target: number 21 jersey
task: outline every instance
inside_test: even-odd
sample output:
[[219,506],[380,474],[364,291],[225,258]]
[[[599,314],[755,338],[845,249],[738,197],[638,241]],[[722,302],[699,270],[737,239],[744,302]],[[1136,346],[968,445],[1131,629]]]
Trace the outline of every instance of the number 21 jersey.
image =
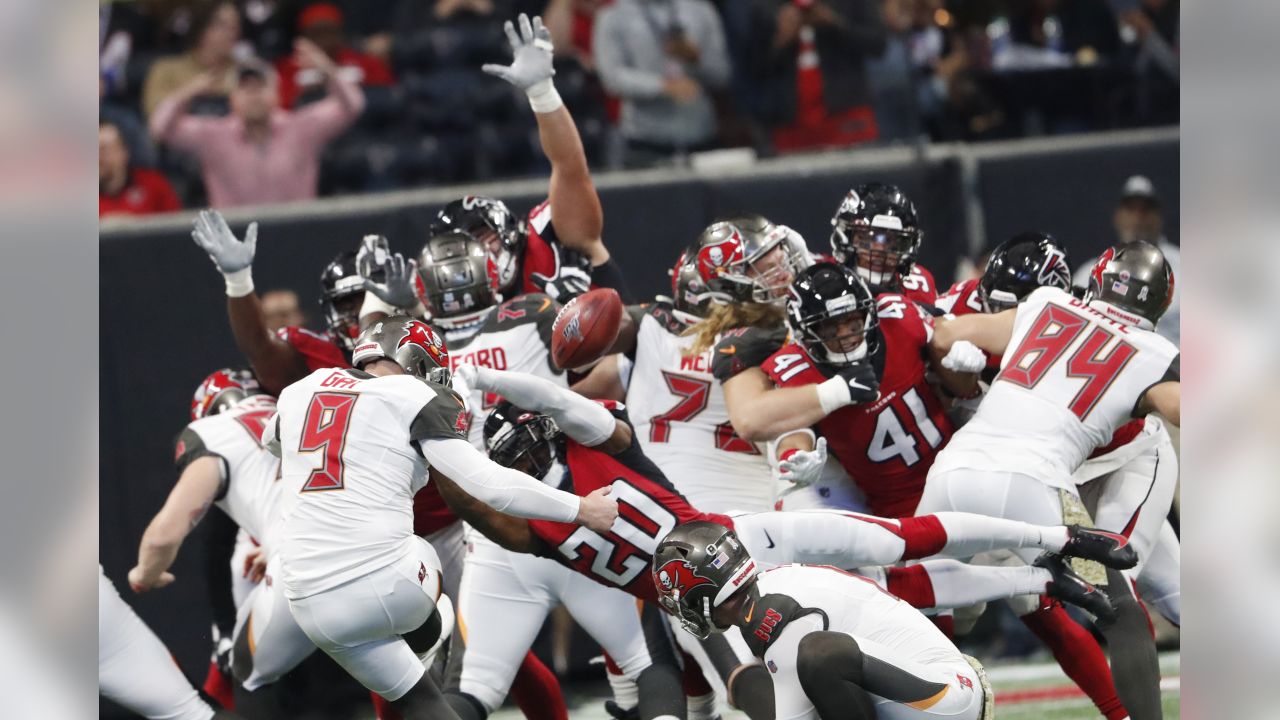
[[1180,357],[1176,346],[1155,333],[1119,323],[1090,308],[1063,290],[1048,287],[1037,289],[1017,307],[1012,336],[1001,363],[1001,369],[974,416],[955,436],[938,458],[932,472],[967,469],[1015,472],[1030,475],[1054,487],[1073,488],[1072,474],[1096,447],[1108,443],[1117,429],[1133,418],[1139,401],[1150,387],[1165,381],[1179,381]]

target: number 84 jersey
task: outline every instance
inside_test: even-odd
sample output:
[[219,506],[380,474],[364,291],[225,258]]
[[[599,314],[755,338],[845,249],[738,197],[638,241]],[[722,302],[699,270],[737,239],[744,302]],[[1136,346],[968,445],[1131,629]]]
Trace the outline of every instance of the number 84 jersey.
[[935,465],[935,472],[963,469],[1014,472],[1031,475],[1054,487],[1073,488],[1073,473],[1095,448],[1109,442],[1117,428],[1131,420],[1146,390],[1164,381],[1179,381],[1180,366],[1178,348],[1158,334],[1114,321],[1058,288],[1038,288],[1017,307],[1012,334],[998,374],[973,418],[959,431]]
[[[844,407],[826,416],[816,427],[834,455],[865,496],[870,513],[884,517],[905,517],[914,515],[931,463],[954,433],[942,403],[927,380],[925,358],[933,330],[932,318],[920,306],[898,294],[882,294],[877,298],[880,344],[872,358],[880,378],[880,397],[874,402]],[[819,384],[833,375],[832,369],[817,364],[799,344],[789,343],[769,357],[761,368],[780,387]]]

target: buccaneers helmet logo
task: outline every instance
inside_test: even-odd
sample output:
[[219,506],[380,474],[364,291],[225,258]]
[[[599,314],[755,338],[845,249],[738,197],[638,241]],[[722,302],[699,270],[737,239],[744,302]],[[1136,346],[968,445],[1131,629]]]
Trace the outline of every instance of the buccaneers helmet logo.
[[698,575],[690,564],[683,560],[671,560],[658,569],[656,576],[660,585],[659,589],[664,594],[672,594],[678,590],[681,597],[685,596],[693,589],[703,584],[712,583],[711,579]]
[[440,337],[429,328],[425,323],[415,320],[408,323],[405,327],[406,335],[399,340],[396,347],[401,347],[411,343],[421,346],[441,367],[449,367],[448,354]]
[[735,229],[730,236],[719,243],[702,248],[699,252],[698,259],[699,273],[704,281],[708,281],[723,274],[730,266],[743,260],[742,240],[739,232]]

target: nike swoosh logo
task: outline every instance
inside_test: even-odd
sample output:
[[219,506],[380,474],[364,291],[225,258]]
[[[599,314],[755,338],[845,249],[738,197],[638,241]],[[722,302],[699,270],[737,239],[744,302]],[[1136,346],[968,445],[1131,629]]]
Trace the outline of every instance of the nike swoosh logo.
[[775,547],[775,544],[771,537],[767,531],[768,530],[762,530],[764,533],[768,542],[767,549],[771,549]]
[[754,614],[756,603],[752,601],[752,603],[746,614],[744,619],[744,623],[750,623]]
[[737,349],[736,346],[729,346],[731,347],[717,349],[721,354],[730,355],[735,354]]
[[541,306],[537,312],[540,313],[546,310],[550,306],[553,301],[549,298],[544,298]]
[[863,385],[855,380],[852,379],[848,381],[850,387],[858,389],[865,389],[869,390],[871,387]]

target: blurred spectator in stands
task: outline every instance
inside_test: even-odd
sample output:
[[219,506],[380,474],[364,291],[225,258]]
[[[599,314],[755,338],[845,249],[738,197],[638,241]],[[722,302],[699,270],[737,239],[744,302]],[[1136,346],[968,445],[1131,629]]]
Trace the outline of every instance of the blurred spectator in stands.
[[772,129],[775,148],[781,152],[818,147],[843,146],[876,139],[878,135],[865,63],[885,52],[887,35],[877,0],[756,0],[752,43],[758,50],[751,58],[751,72],[764,99],[761,119]]
[[131,163],[129,150],[122,134],[117,126],[104,120],[99,127],[99,217],[116,214],[142,215],[175,211],[182,207],[170,183],[160,172],[148,168],[136,167]]
[[[1105,0],[1023,0],[1011,4],[1010,33],[1014,44],[1060,55],[1069,62],[1090,66],[1101,59],[1115,59],[1120,49],[1119,23]],[[1029,62],[1035,63],[1034,56],[1026,56]]]
[[236,73],[237,82],[230,98],[231,115],[217,118],[193,116],[186,113],[190,100],[206,91],[218,81],[210,74],[200,75],[158,105],[149,123],[154,138],[197,157],[211,206],[218,207],[309,199],[316,196],[320,155],[327,143],[356,121],[364,106],[364,98],[359,86],[341,78],[333,61],[312,42],[301,37],[294,42],[300,67],[316,69],[326,80],[329,96],[296,111],[279,109],[274,73],[271,68],[255,61],[241,64]]
[[885,0],[881,3],[882,17],[887,33],[886,49],[881,57],[868,60],[867,66],[880,140],[901,140],[920,136],[924,126],[924,116],[936,113],[944,88],[933,82],[932,69],[942,54],[946,40],[943,32],[933,21],[929,0]]
[[285,289],[276,289],[264,292],[260,299],[264,322],[269,330],[273,331],[286,327],[304,327],[307,319],[300,309],[298,296],[294,291]]
[[[1172,267],[1175,279],[1173,300],[1166,314],[1161,319],[1156,331],[1177,345],[1180,340],[1180,322],[1179,283],[1181,267],[1179,246],[1171,242],[1164,233],[1161,201],[1151,180],[1143,175],[1135,175],[1128,178],[1123,186],[1121,196],[1113,215],[1113,224],[1116,234],[1116,244],[1121,245],[1137,241],[1144,241],[1158,246]],[[1073,284],[1080,287],[1088,287],[1090,271],[1097,258],[1093,258],[1078,267],[1073,279]]]
[[201,96],[228,97],[235,80],[236,49],[241,37],[241,19],[235,4],[231,2],[221,2],[210,6],[195,17],[191,35],[193,45],[189,51],[179,56],[159,59],[152,64],[144,85],[142,102],[145,115],[150,116],[162,100],[191,83],[199,76],[207,76],[211,79],[202,85]]
[[596,14],[592,45],[597,71],[606,90],[622,100],[620,131],[626,143],[625,163],[630,167],[656,164],[671,156],[712,147],[718,129],[713,95],[729,86],[731,68],[723,27],[715,7],[706,0],[619,0]]
[[1120,20],[1120,37],[1130,50],[1134,72],[1139,80],[1134,111],[1138,122],[1154,124],[1176,124],[1179,118],[1180,66],[1179,58],[1180,36],[1180,0],[1111,0],[1112,6]]
[[[308,5],[299,16],[297,25],[299,35],[315,43],[337,65],[337,72],[346,80],[364,86],[388,86],[395,83],[391,71],[383,60],[348,47],[344,31],[344,19],[341,10],[333,3],[324,2]],[[281,107],[292,108],[298,100],[314,91],[323,91],[325,78],[314,68],[302,69],[294,54],[278,60],[276,66],[279,79],[279,92]]]

